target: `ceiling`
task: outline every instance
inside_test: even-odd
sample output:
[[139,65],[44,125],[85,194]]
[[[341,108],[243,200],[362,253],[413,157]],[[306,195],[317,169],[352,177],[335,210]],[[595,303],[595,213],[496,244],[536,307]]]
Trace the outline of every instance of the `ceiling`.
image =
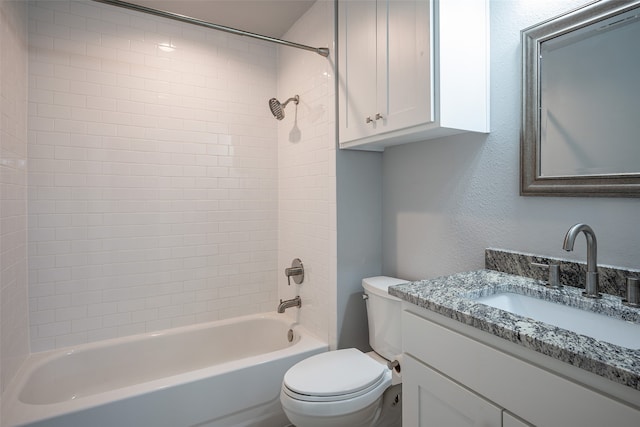
[[276,38],[280,38],[311,6],[316,0],[127,0],[127,2],[151,8],[180,14],[217,24]]

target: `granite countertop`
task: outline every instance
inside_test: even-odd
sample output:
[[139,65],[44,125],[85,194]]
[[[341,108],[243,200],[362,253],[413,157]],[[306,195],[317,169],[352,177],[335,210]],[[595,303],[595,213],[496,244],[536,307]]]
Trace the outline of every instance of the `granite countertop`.
[[619,297],[604,295],[602,299],[589,299],[581,295],[582,289],[567,286],[558,290],[546,288],[541,281],[490,270],[479,270],[389,287],[389,294],[414,304],[515,343],[635,389],[640,390],[640,350],[633,350],[598,340],[473,301],[473,299],[495,293],[508,291],[554,301],[561,301],[565,304],[609,315],[616,313],[615,317],[634,323],[640,323],[640,309],[623,306]]

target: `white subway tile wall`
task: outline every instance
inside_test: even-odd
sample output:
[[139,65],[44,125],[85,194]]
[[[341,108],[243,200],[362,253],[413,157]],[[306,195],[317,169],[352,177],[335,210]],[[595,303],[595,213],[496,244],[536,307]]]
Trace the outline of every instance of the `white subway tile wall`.
[[332,1],[317,1],[312,7],[286,34],[284,38],[313,46],[330,48],[331,54],[328,59],[305,51],[281,47],[278,71],[278,97],[282,101],[297,94],[301,97],[297,108],[292,102],[285,108],[286,118],[280,122],[278,142],[279,170],[279,251],[278,260],[281,269],[290,266],[292,258],[301,258],[305,266],[305,280],[301,285],[288,285],[283,275],[279,281],[280,297],[291,298],[298,294],[302,297],[302,308],[297,314],[299,321],[315,334],[329,342],[333,348],[336,344],[335,321],[337,314],[335,294],[336,284],[336,254],[337,248],[335,167],[336,145],[335,120],[334,14]]
[[246,314],[274,310],[277,303],[278,178],[277,122],[270,114],[266,101],[276,94],[277,48],[266,43],[88,1],[40,1],[29,4],[29,89],[28,182],[29,290],[31,349],[36,351]]
[[13,1],[0,0],[0,265],[0,393],[2,393],[22,362],[29,354],[28,337],[27,262],[27,175],[26,170],[27,136],[27,12],[26,3]]

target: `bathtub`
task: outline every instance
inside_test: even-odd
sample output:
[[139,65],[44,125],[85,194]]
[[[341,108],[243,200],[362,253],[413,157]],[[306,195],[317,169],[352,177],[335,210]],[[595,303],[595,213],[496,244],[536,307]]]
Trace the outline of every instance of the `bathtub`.
[[[240,426],[281,427],[288,424],[279,402],[280,383],[287,369],[304,358],[328,350],[327,344],[315,338],[298,325],[294,325],[288,317],[274,313],[248,316],[84,345],[31,355],[21,368],[2,398],[2,425],[6,427],[22,425],[56,427],[82,426],[93,427],[157,427],[206,426],[217,427]],[[288,340],[288,329],[293,329],[293,341]]]

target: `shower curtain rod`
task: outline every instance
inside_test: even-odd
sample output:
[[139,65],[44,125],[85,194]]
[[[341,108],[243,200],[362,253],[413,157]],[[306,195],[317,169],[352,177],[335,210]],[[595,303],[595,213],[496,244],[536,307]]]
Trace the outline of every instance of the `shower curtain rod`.
[[92,0],[97,2],[111,5],[129,9],[179,21],[201,26],[208,28],[226,32],[237,35],[249,37],[265,41],[305,50],[312,51],[324,57],[328,57],[329,53],[329,49],[325,47],[317,48],[280,39],[249,32],[233,28],[212,23],[195,18],[179,14],[146,7],[118,0]]

